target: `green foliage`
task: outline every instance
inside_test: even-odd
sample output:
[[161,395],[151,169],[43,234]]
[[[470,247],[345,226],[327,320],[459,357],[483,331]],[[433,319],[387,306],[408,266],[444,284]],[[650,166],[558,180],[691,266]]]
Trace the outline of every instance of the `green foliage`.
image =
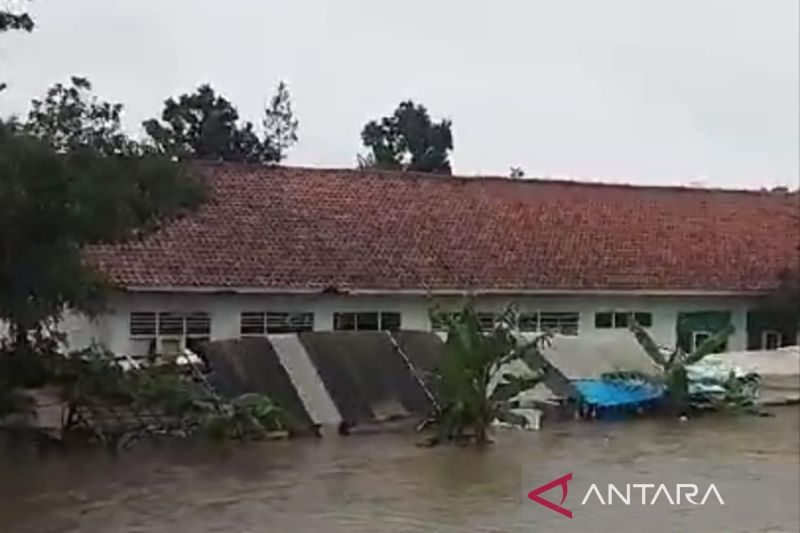
[[0,33],[7,31],[16,30],[30,32],[34,29],[34,20],[26,13],[15,13],[7,9],[0,9]]
[[749,374],[742,377],[737,377],[731,372],[725,382],[724,387],[725,393],[718,406],[728,409],[752,409],[760,384],[760,376],[753,374]]
[[137,145],[124,134],[121,127],[122,104],[102,101],[91,93],[92,87],[88,79],[80,77],[72,77],[68,86],[58,83],[49,89],[43,99],[33,99],[24,130],[32,136],[45,141],[57,152],[64,153],[84,147],[91,147],[105,155],[137,153]]
[[255,163],[268,163],[279,162],[285,155],[286,150],[298,139],[296,134],[298,123],[293,114],[288,89],[284,83],[280,83],[276,94],[265,111],[264,124],[266,134],[261,138],[250,121],[239,124],[239,114],[231,102],[216,93],[210,85],[200,85],[194,93],[181,95],[177,99],[169,98],[165,102],[160,121],[155,119],[146,120],[142,125],[158,152],[186,158]]
[[363,168],[376,168],[390,170],[400,170],[450,174],[449,151],[453,149],[452,124],[448,119],[436,123],[432,121],[426,108],[411,101],[405,101],[400,103],[392,115],[366,124],[361,132],[362,143],[371,151],[365,156],[359,156],[359,166]]
[[0,288],[0,319],[10,323],[15,344],[27,344],[30,336],[53,328],[66,306],[92,314],[101,308],[104,286],[103,279],[85,264],[82,252],[87,245],[134,237],[138,233],[197,205],[204,197],[203,185],[191,176],[186,167],[163,156],[147,153],[122,134],[119,122],[120,105],[102,102],[89,94],[91,86],[85,79],[73,78],[71,86],[55,85],[42,100],[35,100],[27,123],[0,124],[0,233]]
[[204,423],[205,433],[214,440],[245,439],[264,439],[272,432],[285,432],[288,428],[288,420],[285,411],[264,394],[246,393],[223,405],[222,408],[206,417]]
[[528,350],[536,350],[551,337],[547,334],[539,336],[533,342],[521,343],[514,333],[516,311],[512,308],[507,309],[498,319],[491,332],[483,333],[476,311],[468,304],[457,314],[439,314],[436,318],[447,325],[447,337],[444,357],[437,374],[435,382],[441,409],[435,421],[442,439],[461,439],[471,433],[479,443],[488,441],[488,430],[495,419],[517,425],[524,425],[524,418],[512,413],[510,401],[520,393],[535,386],[541,380],[539,375],[516,376],[509,373],[500,374],[509,363],[524,359]]
[[[31,32],[34,28],[34,20],[26,13],[17,13],[5,8],[0,8],[0,34],[1,34],[7,31],[22,31]],[[0,93],[8,86],[5,82],[0,82]]]
[[290,94],[285,83],[281,81],[277,87],[276,92],[266,109],[263,124],[265,139],[269,140],[276,153],[276,162],[284,159],[288,150],[298,139],[297,132],[299,124],[293,113]]
[[[67,407],[64,431],[78,431],[116,441],[130,432],[135,434],[146,433],[189,435],[199,431],[213,438],[236,439],[264,438],[271,432],[288,430],[288,419],[284,411],[267,396],[259,394],[245,394],[229,401],[221,398],[210,388],[193,380],[191,374],[173,360],[162,359],[124,370],[111,353],[96,347],[64,355],[51,351],[22,357],[12,352],[0,355],[0,417],[13,413],[25,413],[28,407],[19,389],[50,385],[58,388]],[[107,421],[88,418],[86,413],[113,413],[118,419]],[[126,426],[125,419],[133,423],[133,427]]]

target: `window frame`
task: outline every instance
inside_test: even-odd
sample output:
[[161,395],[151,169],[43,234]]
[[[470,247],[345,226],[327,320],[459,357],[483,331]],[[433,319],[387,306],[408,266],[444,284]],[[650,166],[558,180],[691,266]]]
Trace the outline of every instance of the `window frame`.
[[[580,332],[580,327],[581,313],[578,311],[556,311],[526,310],[518,313],[516,327],[519,332],[528,334],[533,333],[541,333],[546,330],[542,327],[542,316],[553,315],[569,315],[574,316],[574,333],[563,333],[560,324],[558,329],[553,332],[569,336],[577,336]],[[499,312],[479,311],[477,313],[482,332],[486,333],[492,330],[495,322],[499,316]],[[446,333],[447,331],[446,322],[437,320],[433,316],[430,321],[431,332]],[[487,321],[490,314],[493,318],[492,328],[487,328]],[[457,314],[457,312],[446,312],[443,314],[453,315]],[[522,326],[524,321],[525,327]]]
[[[520,312],[517,319],[517,329],[522,333],[537,333],[541,332],[540,323],[540,311],[526,311],[524,312]],[[532,329],[528,327],[523,327],[523,322],[533,325]]]
[[[580,335],[580,319],[581,313],[578,311],[539,311],[539,330],[543,332],[548,331],[557,334],[574,337]],[[557,322],[557,328],[545,328],[543,324],[545,322],[545,318],[550,319],[556,318]],[[574,317],[574,332],[565,332],[563,322],[568,316],[569,318],[568,322],[571,326]]]
[[[383,310],[381,311],[338,311],[333,313],[333,331],[397,331],[402,329],[402,313],[398,311],[391,311]],[[397,317],[397,327],[393,329],[384,328],[384,324],[386,320],[387,316]],[[369,315],[369,323],[372,323],[372,315],[374,315],[375,323],[375,327],[366,328],[360,325],[366,322],[367,315]],[[339,324],[348,317],[348,323],[352,322],[352,327],[345,328],[339,327]]]
[[[709,331],[705,330],[696,330],[691,332],[691,341],[692,351],[696,350],[706,340],[712,337],[713,333]],[[701,342],[697,342],[697,338],[701,336],[705,336]]]
[[[300,333],[314,331],[315,323],[315,313],[308,311],[284,311],[267,310],[263,311],[239,311],[239,338],[262,337],[269,335]],[[245,332],[245,325],[249,331]]]
[[[653,321],[652,316],[652,312],[646,311],[621,311],[609,310],[607,311],[596,311],[595,316],[594,325],[595,329],[627,329],[631,323],[630,320],[632,318],[640,325],[645,328],[652,327]],[[598,319],[602,316],[607,316],[610,321],[608,325],[598,325]],[[644,316],[648,316],[647,320],[641,320]],[[624,316],[624,320],[620,319]]]
[[[128,315],[128,336],[129,340],[137,343],[149,341],[154,348],[156,353],[163,354],[165,345],[173,344],[177,341],[179,351],[186,349],[190,341],[196,340],[202,342],[211,340],[212,317],[209,311],[130,311]],[[153,329],[148,332],[135,332],[135,317],[142,318],[148,316],[153,318]],[[195,329],[198,323],[195,322],[194,327],[190,326],[190,321],[200,321],[201,328]],[[173,321],[167,329],[162,325],[162,321]],[[178,329],[178,320],[181,325]],[[174,350],[169,351],[171,355]]]
[[[763,330],[761,333],[761,350],[770,351],[776,350],[783,346],[783,335],[780,331],[774,330]],[[768,339],[771,335],[777,338],[777,342],[774,348],[770,348],[768,344]]]

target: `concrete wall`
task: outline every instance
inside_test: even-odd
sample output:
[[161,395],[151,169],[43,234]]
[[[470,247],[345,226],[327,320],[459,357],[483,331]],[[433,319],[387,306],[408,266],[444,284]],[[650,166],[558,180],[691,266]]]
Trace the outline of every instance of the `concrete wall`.
[[[333,330],[333,313],[345,311],[390,311],[402,313],[402,329],[430,331],[429,309],[436,304],[443,309],[457,309],[463,300],[459,298],[432,298],[408,295],[386,296],[365,296],[315,295],[299,296],[173,293],[118,293],[108,303],[108,313],[91,322],[79,317],[69,317],[65,323],[71,347],[81,347],[95,340],[117,353],[130,352],[129,313],[137,311],[209,312],[211,319],[211,340],[238,338],[240,313],[244,311],[269,311],[314,312],[315,331]],[[600,311],[652,312],[653,324],[650,329],[657,342],[671,347],[676,344],[676,321],[679,311],[730,311],[736,332],[729,343],[729,349],[736,350],[744,349],[746,345],[746,313],[749,307],[747,300],[730,297],[679,297],[586,295],[582,296],[561,296],[481,297],[474,300],[478,311],[501,311],[509,302],[515,302],[522,311],[567,311],[580,313],[579,336],[600,336],[629,335],[625,329],[595,329],[594,313]]]

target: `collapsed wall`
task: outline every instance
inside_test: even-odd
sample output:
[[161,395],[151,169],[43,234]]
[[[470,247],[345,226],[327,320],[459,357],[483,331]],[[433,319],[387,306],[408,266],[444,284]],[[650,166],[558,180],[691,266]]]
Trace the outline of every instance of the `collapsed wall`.
[[383,332],[317,332],[299,334],[300,340],[305,347],[321,378],[347,425],[357,425],[406,417],[412,414],[421,415],[427,414],[432,408],[432,404],[422,384],[416,378],[412,367],[390,340],[390,334]]
[[284,408],[295,426],[294,432],[329,426],[348,428],[411,416],[421,417],[430,413],[436,403],[427,381],[442,354],[442,342],[435,334],[422,332],[309,332],[297,334],[271,335],[265,338],[249,338],[205,343],[202,352],[212,370],[209,381],[222,395],[230,397],[249,392],[267,394]]
[[231,398],[247,393],[264,393],[281,405],[289,417],[291,430],[301,432],[310,430],[315,424],[271,343],[266,338],[245,338],[235,340],[215,341],[203,344],[201,352],[212,371],[208,378],[209,383],[224,397]]

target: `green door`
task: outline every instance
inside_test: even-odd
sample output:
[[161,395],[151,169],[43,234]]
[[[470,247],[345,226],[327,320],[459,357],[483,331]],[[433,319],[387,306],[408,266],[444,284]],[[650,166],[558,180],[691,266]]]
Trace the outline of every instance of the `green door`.
[[[726,326],[731,322],[731,313],[728,311],[700,311],[698,312],[679,312],[677,322],[677,338],[678,346],[686,352],[690,352],[706,338],[712,335]],[[719,351],[723,351],[728,348],[726,343]]]

